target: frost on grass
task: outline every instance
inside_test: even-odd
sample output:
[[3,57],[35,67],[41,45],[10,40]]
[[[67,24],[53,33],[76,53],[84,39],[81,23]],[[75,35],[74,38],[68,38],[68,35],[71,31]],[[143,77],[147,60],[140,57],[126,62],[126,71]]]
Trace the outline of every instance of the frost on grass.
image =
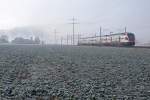
[[92,100],[146,100],[150,99],[150,57],[150,49],[121,48],[101,47],[88,47],[66,46],[62,47],[56,46],[23,46],[19,45],[15,46],[8,46],[2,45],[0,48],[0,99],[9,100],[24,100],[22,99],[32,100]]

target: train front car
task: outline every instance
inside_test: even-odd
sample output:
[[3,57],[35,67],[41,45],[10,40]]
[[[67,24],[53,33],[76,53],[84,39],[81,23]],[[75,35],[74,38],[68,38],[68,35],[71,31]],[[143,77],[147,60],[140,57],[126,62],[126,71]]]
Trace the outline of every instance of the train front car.
[[132,33],[127,33],[127,35],[128,39],[127,37],[128,41],[127,45],[130,46],[134,46],[135,44],[135,35]]
[[127,33],[120,33],[119,39],[118,43],[119,41],[118,45],[119,43],[119,46],[134,46],[135,44],[135,37],[133,33],[125,32]]

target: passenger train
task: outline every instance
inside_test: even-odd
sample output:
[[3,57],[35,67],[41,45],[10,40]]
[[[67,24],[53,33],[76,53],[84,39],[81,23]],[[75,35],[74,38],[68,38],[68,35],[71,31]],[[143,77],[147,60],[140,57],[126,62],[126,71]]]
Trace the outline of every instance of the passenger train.
[[78,42],[78,45],[86,45],[101,46],[134,46],[135,44],[135,37],[134,33],[126,32],[122,33],[113,34],[109,35],[99,36],[92,37],[80,38]]

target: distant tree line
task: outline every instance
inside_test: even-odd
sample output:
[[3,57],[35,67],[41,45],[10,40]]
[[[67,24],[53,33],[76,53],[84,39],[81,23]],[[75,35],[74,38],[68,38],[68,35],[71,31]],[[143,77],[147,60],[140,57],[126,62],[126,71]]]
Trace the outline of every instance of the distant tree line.
[[0,42],[1,44],[5,43],[9,43],[8,38],[9,37],[5,35],[1,35],[3,36],[0,36]]
[[15,39],[11,41],[11,43],[16,44],[40,44],[41,42],[39,38],[40,37],[35,37],[34,41],[31,37],[31,39],[25,39],[21,37],[16,37]]
[[32,36],[30,39],[26,39],[22,37],[17,37],[13,40],[10,42],[9,42],[8,36],[4,35],[3,35],[1,36],[0,37],[0,44],[8,43],[19,44],[39,44],[43,43],[40,39],[39,37],[35,37],[33,40]]

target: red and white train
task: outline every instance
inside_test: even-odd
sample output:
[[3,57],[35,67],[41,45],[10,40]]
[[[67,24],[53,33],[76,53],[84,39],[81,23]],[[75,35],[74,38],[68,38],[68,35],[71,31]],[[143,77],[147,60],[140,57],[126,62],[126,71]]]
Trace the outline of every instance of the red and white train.
[[78,45],[88,45],[103,46],[134,46],[135,44],[135,37],[134,33],[126,32],[122,33],[120,33],[108,35],[100,36],[92,37],[80,38],[78,42]]

